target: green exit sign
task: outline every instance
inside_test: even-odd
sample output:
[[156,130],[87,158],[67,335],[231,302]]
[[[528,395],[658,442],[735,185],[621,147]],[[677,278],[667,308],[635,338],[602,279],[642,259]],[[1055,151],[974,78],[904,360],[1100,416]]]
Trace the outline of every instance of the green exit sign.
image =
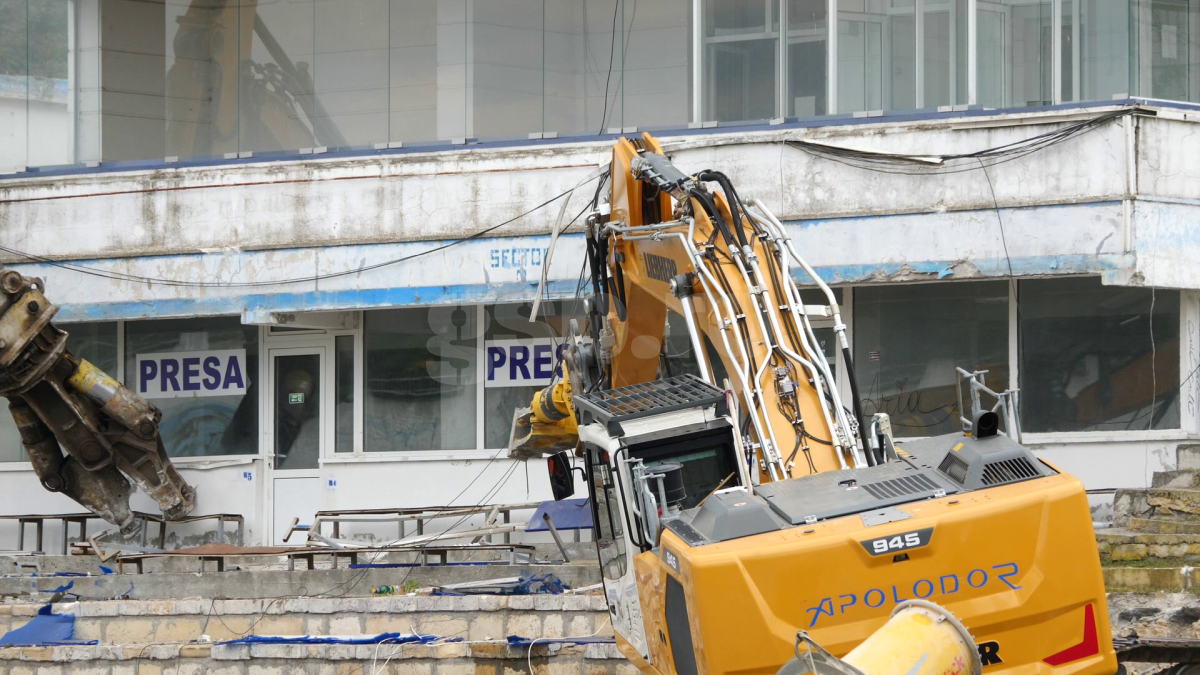
[[304,403],[304,393],[289,393],[288,398],[289,404],[300,404]]

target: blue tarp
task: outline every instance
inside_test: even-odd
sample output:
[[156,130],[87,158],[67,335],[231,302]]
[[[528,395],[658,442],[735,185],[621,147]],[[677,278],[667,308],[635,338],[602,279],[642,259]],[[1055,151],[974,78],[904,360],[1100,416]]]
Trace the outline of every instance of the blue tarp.
[[81,645],[96,645],[98,641],[82,641],[73,639],[75,618],[73,614],[52,614],[52,605],[48,604],[43,606],[32,620],[20,628],[10,631],[0,638],[0,647],[30,646]]
[[366,645],[383,643],[396,644],[418,643],[423,644],[434,642],[460,642],[463,638],[444,638],[440,636],[427,634],[384,633],[374,636],[262,636],[252,635],[237,639],[216,643],[221,644],[331,644]]
[[593,526],[592,512],[589,498],[580,498],[544,502],[538,507],[525,529],[526,532],[546,532],[548,528],[543,518],[543,513],[549,513],[554,525],[557,530],[590,530]]
[[489,585],[485,582],[480,582],[478,587],[472,587],[435,590],[432,595],[460,596],[465,595],[519,595],[542,594],[561,594],[571,588],[551,573],[542,576],[522,575],[516,582],[498,583]]
[[592,644],[611,644],[615,643],[615,638],[611,636],[605,637],[552,638],[528,638],[515,635],[511,635],[507,637],[508,646],[519,647],[527,647],[533,645],[536,640],[536,645],[563,644],[577,644],[581,645]]

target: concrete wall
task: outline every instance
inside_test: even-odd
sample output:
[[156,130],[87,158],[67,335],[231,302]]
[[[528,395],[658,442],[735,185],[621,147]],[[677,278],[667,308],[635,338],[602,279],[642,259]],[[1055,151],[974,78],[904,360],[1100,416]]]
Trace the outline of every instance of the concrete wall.
[[[781,145],[779,141],[803,138],[843,146],[891,152],[963,153],[1013,142],[1078,119],[1041,113],[1030,116],[841,126],[766,132],[663,138],[682,169],[720,167],[734,179],[744,197],[759,197],[783,219],[805,222],[805,253],[816,265],[884,271],[895,263],[917,266],[970,260],[980,270],[1007,268],[1002,244],[1007,243],[1018,274],[1074,273],[1126,269],[1109,282],[1144,283],[1155,274],[1170,286],[1197,287],[1184,272],[1171,275],[1168,264],[1137,263],[1138,245],[1168,244],[1169,228],[1154,235],[1140,221],[1186,224],[1192,212],[1179,202],[1144,208],[1141,199],[1180,199],[1192,174],[1200,174],[1192,123],[1134,117],[1139,133],[1131,135],[1123,118],[1024,157],[989,167],[987,175],[965,163],[956,171],[914,176],[869,171]],[[507,221],[560,194],[609,157],[609,141],[445,152],[404,152],[360,159],[331,159],[0,181],[0,245],[61,260],[179,254],[235,247],[240,250],[451,239]],[[520,235],[548,232],[558,210],[544,207],[496,233]],[[1179,261],[1191,254],[1195,245],[1176,237],[1172,255]],[[1127,214],[1122,200],[1135,191],[1139,201]],[[1011,241],[1002,242],[996,205]],[[164,274],[189,261],[165,261]],[[1130,142],[1136,142],[1137,163],[1128,162]]]

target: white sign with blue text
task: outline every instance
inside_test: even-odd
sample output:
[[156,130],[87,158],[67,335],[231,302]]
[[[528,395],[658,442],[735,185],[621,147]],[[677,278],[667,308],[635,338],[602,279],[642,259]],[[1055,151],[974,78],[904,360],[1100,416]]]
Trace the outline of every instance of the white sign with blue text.
[[561,354],[567,344],[564,340],[553,338],[525,338],[520,339],[489,340],[486,344],[486,374],[485,387],[490,388],[536,386],[545,386],[551,382],[556,372],[560,372]]
[[247,373],[245,349],[137,354],[136,362],[136,388],[139,395],[145,398],[180,398],[240,395],[246,394]]

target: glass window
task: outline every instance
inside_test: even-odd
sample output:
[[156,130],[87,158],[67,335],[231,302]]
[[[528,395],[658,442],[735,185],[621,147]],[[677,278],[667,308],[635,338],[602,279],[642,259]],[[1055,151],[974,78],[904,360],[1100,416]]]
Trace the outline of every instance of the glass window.
[[924,12],[923,53],[924,63],[922,108],[933,108],[967,103],[967,0],[926,0]]
[[[691,120],[692,59],[691,54],[692,13],[690,0],[655,0],[651,2],[622,0],[626,34],[621,63],[622,69],[613,106],[617,108],[620,117],[610,117],[609,126],[619,119],[621,126],[684,126]],[[591,17],[593,3],[579,2],[587,7]],[[547,52],[547,69],[552,61]]]
[[595,528],[594,534],[603,576],[607,579],[614,580],[624,576],[627,566],[623,527],[617,486],[607,461],[607,452],[589,446],[587,453],[588,478],[592,483],[591,493],[594,497],[593,512]]
[[543,0],[489,0],[471,4],[471,42],[472,46],[470,107],[473,126],[470,135],[480,137],[522,136],[542,129],[543,99]]
[[956,366],[969,371],[986,370],[986,383],[1002,391],[1008,385],[1008,295],[1007,282],[963,282],[856,288],[854,296],[854,344],[855,366],[865,416],[884,411],[890,415],[895,434],[902,437],[929,436],[959,431]]
[[365,383],[365,451],[372,452],[403,450],[459,450],[476,448],[477,327],[476,307],[468,305],[407,308],[369,311],[364,313]]
[[1139,71],[1139,92],[1142,96],[1172,100],[1193,101],[1199,96],[1200,74],[1194,66],[1200,57],[1199,48],[1193,37],[1194,28],[1200,20],[1200,8],[1185,0],[1141,0],[1136,3]]
[[163,411],[160,431],[167,453],[172,457],[253,454],[258,453],[259,391],[258,381],[258,327],[242,325],[238,317],[208,317],[193,319],[171,319],[129,322],[125,323],[125,384]]
[[[117,377],[118,369],[117,322],[103,322],[83,324],[56,324],[69,333],[68,348],[74,356],[85,359],[113,377]],[[27,460],[15,423],[9,415],[7,405],[3,403],[3,409],[0,413],[0,462]]]
[[582,303],[563,301],[540,304],[538,322],[532,323],[528,321],[532,308],[532,303],[495,305],[487,307],[485,390],[485,447],[492,449],[507,447],[514,413],[517,408],[528,407],[534,394],[551,382],[553,373],[558,371],[558,353],[569,327],[570,311],[582,311]]
[[71,108],[68,104],[71,90],[68,79],[68,0],[47,0],[36,2],[25,0],[0,0],[0,167],[18,167],[70,163],[73,152]]
[[979,14],[978,63],[978,95],[980,105],[997,108],[1045,105],[1053,103],[1052,86],[1052,56],[1053,36],[1052,3],[1021,0],[995,2],[988,0],[978,2]]
[[354,360],[354,336],[344,335],[335,337],[335,452],[353,452],[354,448]]
[[[465,107],[465,8],[456,8],[442,17],[437,0],[391,0],[390,23],[390,59],[389,140],[402,142],[466,136],[463,126]],[[438,129],[443,120],[457,123],[443,130]]]
[[[808,117],[826,114],[827,13],[825,0],[788,0],[788,87],[787,116]],[[845,67],[849,72],[856,57],[864,61],[879,60],[879,52],[871,53],[870,47],[880,48],[879,44],[869,45],[870,40],[855,41],[839,32],[839,67]],[[867,94],[857,94],[851,81],[839,81],[839,97],[847,96],[847,110],[867,109],[853,106],[863,104],[859,99]],[[868,90],[871,86],[865,85],[859,89]],[[839,23],[839,31],[844,29]]]
[[664,354],[660,371],[660,377],[672,377],[688,374],[701,376],[694,354],[692,341],[686,320],[683,316],[668,309],[667,318],[667,329],[664,341]]
[[1080,15],[1078,25],[1080,61],[1080,100],[1089,101],[1111,100],[1114,95],[1130,93],[1129,78],[1130,46],[1129,25],[1130,4],[1124,0],[1079,0]]
[[758,120],[776,117],[776,70],[778,35],[778,3],[771,0],[706,0],[704,7],[705,62],[705,119],[724,121]]
[[1169,429],[1179,428],[1179,291],[1103,286],[1099,278],[1070,279],[1021,281],[1019,285],[1021,352],[1021,411],[1024,432]]

